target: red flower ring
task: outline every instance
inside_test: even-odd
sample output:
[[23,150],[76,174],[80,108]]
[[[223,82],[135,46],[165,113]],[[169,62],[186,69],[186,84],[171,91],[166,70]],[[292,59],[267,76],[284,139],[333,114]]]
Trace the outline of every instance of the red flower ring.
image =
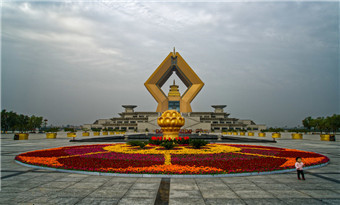
[[160,147],[153,145],[147,145],[145,149],[141,149],[124,144],[105,144],[64,147],[34,151],[20,154],[14,159],[20,162],[27,164],[46,167],[74,170],[119,173],[140,173],[157,174],[224,174],[233,173],[256,172],[272,171],[290,169],[294,168],[295,160],[296,157],[301,157],[306,167],[325,163],[329,161],[328,157],[316,153],[290,149],[260,146],[227,144],[209,144],[201,149],[194,149],[189,146],[179,146],[172,150],[165,150]]

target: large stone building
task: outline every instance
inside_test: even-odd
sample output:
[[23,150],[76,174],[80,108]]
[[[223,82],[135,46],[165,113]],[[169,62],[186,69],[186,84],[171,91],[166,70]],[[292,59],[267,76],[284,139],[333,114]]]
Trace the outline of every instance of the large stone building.
[[[213,105],[214,111],[212,112],[198,112],[182,113],[182,115],[185,119],[185,124],[181,129],[191,130],[194,132],[202,131],[209,132],[219,132],[230,129],[239,130],[245,129],[246,130],[259,130],[266,129],[266,125],[259,125],[255,124],[252,120],[242,120],[235,118],[230,118],[228,113],[224,112],[223,108],[227,105]],[[116,117],[109,119],[100,119],[96,120],[93,124],[85,124],[84,127],[89,129],[94,128],[108,129],[123,130],[130,132],[138,131],[139,132],[144,132],[146,131],[155,132],[160,129],[157,123],[157,118],[162,114],[159,112],[137,112],[133,110],[138,106],[132,105],[123,105],[126,111],[119,113],[120,117]]]
[[[202,88],[204,84],[194,71],[190,67],[181,56],[179,53],[174,50],[163,61],[145,83],[146,88],[158,103],[156,112],[135,112],[134,109],[138,106],[132,105],[123,105],[125,112],[119,113],[120,117],[116,117],[109,119],[101,119],[97,120],[92,124],[87,124],[83,126],[88,129],[95,128],[103,128],[119,130],[134,131],[144,132],[145,131],[155,131],[160,129],[157,123],[157,119],[165,110],[176,110],[181,113],[185,120],[185,124],[181,129],[194,131],[219,132],[230,129],[238,130],[242,129],[251,130],[259,130],[266,129],[266,125],[257,125],[251,120],[241,120],[234,118],[229,118],[229,113],[224,112],[225,105],[213,105],[214,112],[193,112],[190,104]],[[161,88],[174,72],[181,80],[187,88],[185,92],[181,95],[179,91],[179,86],[174,83],[170,86],[170,90],[167,96]]]

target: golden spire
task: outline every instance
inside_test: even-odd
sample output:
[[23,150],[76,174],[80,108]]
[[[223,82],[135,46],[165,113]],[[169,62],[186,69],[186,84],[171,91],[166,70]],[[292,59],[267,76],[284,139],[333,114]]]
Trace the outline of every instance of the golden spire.
[[170,90],[168,94],[168,97],[180,97],[180,93],[178,87],[179,89],[179,86],[175,84],[175,79],[173,82],[173,85],[170,85]]
[[172,54],[174,58],[176,56],[175,47],[173,49],[173,53]]

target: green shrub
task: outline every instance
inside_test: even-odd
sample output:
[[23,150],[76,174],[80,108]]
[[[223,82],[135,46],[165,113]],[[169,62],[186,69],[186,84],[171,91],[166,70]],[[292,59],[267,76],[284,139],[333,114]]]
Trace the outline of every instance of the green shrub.
[[50,127],[52,128],[48,128],[48,129],[44,131],[49,132],[53,132],[54,133],[59,131],[60,130],[59,127]]
[[132,141],[127,142],[128,145],[133,146],[139,146],[139,145],[141,141],[134,140]]
[[148,143],[148,142],[134,140],[134,141],[127,142],[128,145],[133,146],[138,146],[143,149]]
[[168,150],[174,148],[175,147],[175,143],[172,141],[165,141],[160,145],[162,146],[166,149]]
[[152,139],[153,138],[149,139],[149,144],[158,145],[160,145],[163,141],[164,140]]
[[64,131],[67,132],[76,132],[76,129],[72,128],[64,128]]
[[190,145],[197,149],[199,149],[203,146],[207,145],[208,143],[207,141],[200,139],[194,139],[190,141]]
[[92,128],[90,129],[94,132],[100,132],[101,130],[101,128]]
[[144,148],[148,143],[149,142],[140,141],[139,145],[140,147],[140,148],[144,149]]

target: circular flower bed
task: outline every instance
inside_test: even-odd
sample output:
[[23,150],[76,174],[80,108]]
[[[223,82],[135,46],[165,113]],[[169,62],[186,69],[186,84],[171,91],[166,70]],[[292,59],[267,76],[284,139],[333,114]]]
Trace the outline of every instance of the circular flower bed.
[[274,171],[294,168],[296,157],[301,157],[306,167],[325,163],[329,161],[327,157],[316,153],[290,149],[261,146],[229,144],[209,144],[199,149],[195,149],[187,145],[181,145],[169,150],[167,150],[160,146],[152,145],[148,145],[142,149],[141,148],[120,143],[114,144],[104,144],[64,147],[34,151],[20,154],[14,159],[23,163],[32,165],[72,170],[103,172],[138,174],[144,173],[153,174],[222,174],[252,172]]

